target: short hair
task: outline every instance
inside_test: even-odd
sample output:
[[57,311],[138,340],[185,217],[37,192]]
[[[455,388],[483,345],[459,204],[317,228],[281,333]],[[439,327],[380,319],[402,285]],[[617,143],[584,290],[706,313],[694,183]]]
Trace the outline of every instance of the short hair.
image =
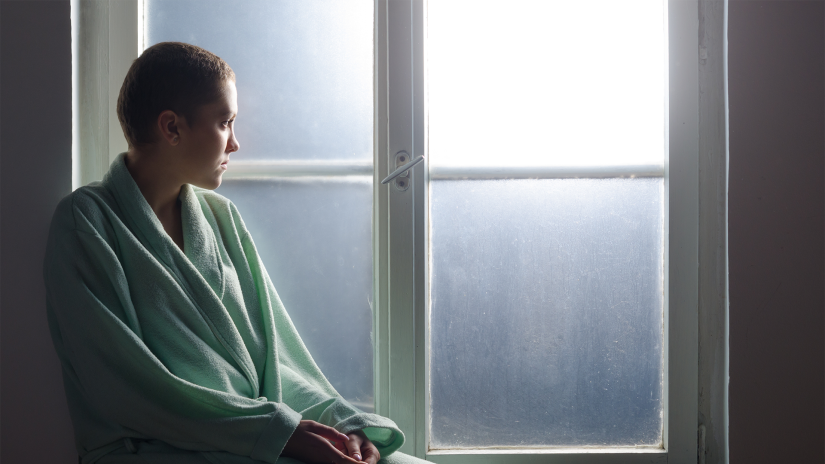
[[196,121],[198,107],[219,99],[225,81],[235,81],[235,74],[226,62],[214,54],[200,47],[180,42],[161,42],[146,49],[132,64],[122,84],[117,103],[118,118],[130,148],[153,144],[156,138],[154,130],[158,115],[163,111],[171,110],[180,115],[191,125]]

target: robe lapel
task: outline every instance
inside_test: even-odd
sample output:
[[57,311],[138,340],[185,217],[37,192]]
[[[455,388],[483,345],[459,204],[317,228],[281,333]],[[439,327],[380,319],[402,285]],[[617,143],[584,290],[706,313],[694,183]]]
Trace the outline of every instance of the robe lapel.
[[125,165],[124,154],[120,154],[113,163],[103,182],[114,195],[123,212],[123,219],[143,244],[174,276],[211,328],[213,333],[233,359],[250,383],[251,394],[256,395],[259,389],[259,381],[253,361],[231,317],[221,301],[224,283],[220,253],[214,231],[206,219],[192,187],[186,184],[181,192],[183,232],[185,255],[168,235],[143,196]]
[[217,241],[212,227],[207,221],[192,187],[187,184],[182,190],[180,197],[182,209],[182,221],[184,240],[184,247],[185,255],[215,293],[219,300],[223,300],[224,286],[223,266],[220,259],[220,254]]

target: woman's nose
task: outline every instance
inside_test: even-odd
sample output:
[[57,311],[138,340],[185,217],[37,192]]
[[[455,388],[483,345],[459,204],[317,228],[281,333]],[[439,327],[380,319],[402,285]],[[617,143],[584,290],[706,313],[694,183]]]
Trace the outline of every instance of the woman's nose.
[[233,131],[231,136],[227,143],[227,153],[230,153],[238,151],[240,147],[239,143]]

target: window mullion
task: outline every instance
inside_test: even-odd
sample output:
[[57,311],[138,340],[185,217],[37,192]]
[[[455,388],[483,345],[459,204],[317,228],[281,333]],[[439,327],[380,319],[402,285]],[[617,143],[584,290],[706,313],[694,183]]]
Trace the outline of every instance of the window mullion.
[[[412,171],[412,188],[414,196],[413,214],[414,240],[414,315],[415,367],[415,453],[417,457],[425,458],[428,447],[429,384],[428,380],[429,356],[429,334],[427,329],[429,325],[429,278],[428,249],[429,245],[428,196],[429,189],[428,168],[429,163],[425,162],[417,165]],[[425,37],[425,0],[411,0],[412,60],[413,149],[411,153],[413,158],[421,155],[429,157],[427,147],[427,124],[424,43]]]
[[663,440],[671,462],[684,462],[695,461],[698,400],[698,290],[699,264],[698,259],[699,177],[699,75],[698,71],[699,51],[697,32],[699,28],[698,0],[668,0],[669,57],[668,62],[669,93],[667,115],[667,151],[665,170],[665,233],[667,237],[665,251],[668,258],[665,276],[665,415]]
[[[386,202],[376,203],[377,208],[386,203],[386,209],[378,209],[378,222],[386,225],[386,251],[379,259],[378,275],[387,274],[386,287],[379,287],[378,292],[386,292],[385,306],[379,308],[379,324],[376,328],[380,347],[385,345],[387,352],[377,354],[377,358],[387,361],[378,365],[387,372],[379,372],[377,378],[386,380],[379,395],[381,412],[395,421],[408,438],[400,451],[416,455],[417,430],[416,417],[421,408],[417,403],[416,341],[415,336],[416,319],[415,264],[415,206],[423,189],[420,180],[424,167],[420,165],[410,173],[412,185],[404,189],[398,188],[396,180],[386,185],[376,184],[377,195],[385,197]],[[380,29],[380,20],[386,20],[386,61],[378,67],[386,66],[387,144],[381,148],[377,148],[376,179],[381,178],[396,168],[396,154],[402,151],[415,155],[414,126],[415,110],[413,84],[413,35],[411,30],[413,1],[379,1],[376,11],[379,16],[377,24]]]
[[373,232],[374,288],[373,309],[374,377],[375,412],[385,416],[389,416],[389,314],[388,223],[387,219],[389,203],[388,191],[380,183],[383,173],[390,171],[387,154],[389,150],[388,139],[388,91],[387,58],[388,35],[387,26],[387,0],[377,0],[375,4],[374,37],[374,116]]

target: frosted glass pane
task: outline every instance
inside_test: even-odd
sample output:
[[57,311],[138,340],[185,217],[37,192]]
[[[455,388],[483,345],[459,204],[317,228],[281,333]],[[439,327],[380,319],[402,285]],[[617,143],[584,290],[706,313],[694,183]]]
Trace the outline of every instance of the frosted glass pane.
[[583,179],[436,181],[431,182],[431,447],[438,449],[495,446],[588,446],[659,445],[662,439],[663,285],[663,179]]
[[373,411],[373,392],[372,311],[371,177],[364,177],[362,181],[342,180],[327,181],[307,180],[225,180],[218,191],[232,200],[239,208],[278,293],[306,345],[321,369],[341,395],[366,411]]
[[373,68],[373,0],[326,1],[320,0],[217,0],[146,0],[146,46],[163,41],[181,41],[204,47],[227,61],[237,74],[239,114],[236,123],[236,131],[241,147],[233,159],[331,159],[372,160]]
[[504,3],[492,0],[428,1],[426,52],[427,56],[430,165],[541,165],[566,166],[662,164],[664,155],[665,69],[665,27],[664,0],[513,0]]

